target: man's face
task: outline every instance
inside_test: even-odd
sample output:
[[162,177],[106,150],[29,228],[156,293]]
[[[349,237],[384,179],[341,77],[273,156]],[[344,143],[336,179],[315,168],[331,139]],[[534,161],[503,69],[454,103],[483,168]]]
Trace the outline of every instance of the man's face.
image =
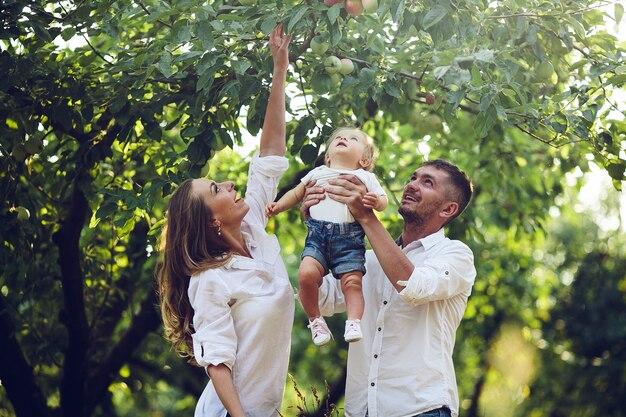
[[449,200],[447,196],[447,188],[449,185],[448,173],[431,166],[425,166],[416,170],[411,176],[409,182],[405,185],[400,206],[398,211],[407,223],[415,223],[422,225],[430,221],[435,220],[441,210]]

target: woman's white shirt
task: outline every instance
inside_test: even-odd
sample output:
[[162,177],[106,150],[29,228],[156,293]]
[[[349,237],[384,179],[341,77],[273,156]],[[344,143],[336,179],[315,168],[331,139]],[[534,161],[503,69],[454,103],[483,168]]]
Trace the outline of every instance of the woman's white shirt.
[[[193,335],[194,357],[201,366],[224,364],[231,369],[235,385],[247,417],[266,417],[279,415],[286,380],[295,305],[294,294],[285,266],[280,255],[280,248],[276,236],[267,234],[265,228],[267,221],[264,211],[266,204],[274,200],[281,175],[287,170],[288,162],[286,158],[278,156],[259,157],[255,154],[250,165],[245,200],[250,208],[242,223],[242,233],[253,258],[234,256],[229,263],[221,267],[207,270],[191,278],[188,293],[194,312],[193,323],[195,331]],[[224,417],[226,412],[210,381],[199,399],[194,417]]]

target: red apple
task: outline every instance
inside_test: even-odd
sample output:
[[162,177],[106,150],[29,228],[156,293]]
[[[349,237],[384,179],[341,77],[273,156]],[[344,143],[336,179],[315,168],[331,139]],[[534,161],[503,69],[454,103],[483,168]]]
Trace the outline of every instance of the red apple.
[[425,100],[428,105],[432,105],[435,103],[436,99],[435,95],[431,92],[430,92],[426,94],[425,99]]
[[324,4],[329,7],[330,7],[334,5],[342,2],[344,0],[324,0]]
[[341,62],[341,67],[339,71],[342,75],[347,75],[353,72],[354,68],[354,63],[348,58],[343,58],[339,61]]
[[353,16],[361,15],[362,14],[364,9],[361,0],[346,0],[345,3],[345,8],[348,13]]

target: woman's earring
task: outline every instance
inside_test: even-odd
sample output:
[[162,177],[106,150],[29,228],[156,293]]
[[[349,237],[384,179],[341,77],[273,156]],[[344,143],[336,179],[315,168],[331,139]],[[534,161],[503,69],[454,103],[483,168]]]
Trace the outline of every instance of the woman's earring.
[[221,227],[222,226],[218,225],[217,234],[219,236],[221,236]]

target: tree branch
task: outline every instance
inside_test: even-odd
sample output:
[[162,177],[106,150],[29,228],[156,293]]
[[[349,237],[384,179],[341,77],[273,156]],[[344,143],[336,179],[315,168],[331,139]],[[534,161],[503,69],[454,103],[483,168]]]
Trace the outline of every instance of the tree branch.
[[16,328],[9,311],[9,306],[4,297],[0,294],[0,341],[0,372],[0,379],[15,412],[15,417],[25,417],[36,416],[45,417],[53,415],[50,409],[48,409],[45,396],[38,386],[32,369],[23,354],[16,337]]

